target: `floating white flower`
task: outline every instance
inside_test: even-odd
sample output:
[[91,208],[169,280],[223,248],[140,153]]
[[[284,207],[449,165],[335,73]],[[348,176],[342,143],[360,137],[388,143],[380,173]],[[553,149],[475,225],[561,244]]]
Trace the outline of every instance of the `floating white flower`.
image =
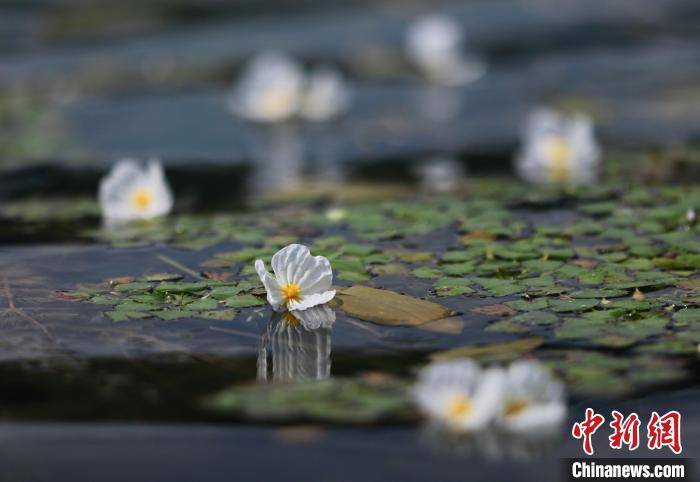
[[535,361],[518,361],[510,365],[506,372],[505,388],[501,405],[496,420],[499,427],[510,432],[525,434],[549,433],[563,423],[566,415],[565,395],[562,383],[552,377],[551,373],[539,363]]
[[476,362],[466,359],[431,364],[420,372],[414,396],[421,409],[435,421],[455,432],[466,432],[482,430],[489,425],[499,408],[501,399],[503,379],[503,371],[499,369],[482,370]]
[[134,160],[126,159],[118,162],[112,169],[108,175],[101,180],[99,188],[99,199],[104,219],[111,221],[123,221],[149,219],[167,214],[172,209],[173,197],[166,181],[161,163],[156,160],[151,160],[144,166]]
[[462,29],[455,19],[449,16],[438,14],[431,14],[417,20],[409,26],[406,36],[405,47],[407,57],[413,63],[432,81],[446,86],[463,85],[479,78],[484,74],[486,69],[484,63],[464,53],[462,49],[464,38]]
[[323,66],[315,69],[308,76],[306,88],[300,111],[300,115],[307,120],[319,122],[329,120],[342,114],[347,110],[350,98],[350,95],[344,79],[340,72],[329,67]]
[[600,161],[600,149],[594,137],[592,122],[590,118],[582,114],[566,117],[548,109],[540,109],[531,114],[523,133],[523,146],[516,159],[518,172],[527,181],[537,183],[556,183],[589,184],[597,180]]
[[311,256],[308,247],[297,244],[291,244],[274,254],[271,261],[274,276],[267,272],[263,260],[256,260],[255,269],[266,289],[268,301],[276,311],[291,310],[301,311],[329,302],[335,295],[335,291],[330,289],[332,282],[332,270],[328,259],[322,256]]
[[305,77],[303,69],[295,60],[279,52],[269,51],[261,54],[253,59],[235,88],[229,103],[232,110],[241,117],[258,122],[279,122],[287,120],[296,114],[301,104],[305,83]]

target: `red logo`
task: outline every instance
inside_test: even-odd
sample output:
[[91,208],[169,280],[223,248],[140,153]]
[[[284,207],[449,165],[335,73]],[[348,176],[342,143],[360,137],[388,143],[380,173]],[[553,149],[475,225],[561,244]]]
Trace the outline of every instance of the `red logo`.
[[648,448],[651,450],[660,449],[665,446],[669,447],[676,455],[682,453],[681,437],[680,433],[681,429],[681,414],[676,411],[671,411],[661,416],[654,410],[647,425],[648,443]]
[[[654,410],[647,424],[647,446],[649,450],[657,450],[667,447],[676,454],[680,454],[682,450],[681,437],[681,414],[676,411],[671,411],[661,416]],[[610,448],[621,449],[625,444],[631,452],[640,446],[640,431],[641,421],[638,415],[633,412],[626,417],[618,411],[614,410],[611,412],[613,419],[609,425],[613,432],[608,436]],[[588,455],[593,455],[594,451],[592,437],[595,433],[605,422],[605,418],[589,407],[585,411],[585,417],[583,421],[574,423],[571,434],[575,439],[582,439],[583,451]]]
[[586,408],[586,417],[584,421],[575,423],[572,429],[572,433],[573,437],[579,439],[583,438],[583,449],[586,454],[591,455],[594,453],[592,442],[592,436],[604,422],[605,420],[603,416],[595,413],[592,408]]
[[613,410],[612,413],[614,420],[609,424],[614,433],[609,436],[610,446],[614,449],[621,449],[623,444],[628,446],[629,451],[633,451],[639,447],[639,434],[640,420],[637,414],[633,412],[626,419],[620,412]]

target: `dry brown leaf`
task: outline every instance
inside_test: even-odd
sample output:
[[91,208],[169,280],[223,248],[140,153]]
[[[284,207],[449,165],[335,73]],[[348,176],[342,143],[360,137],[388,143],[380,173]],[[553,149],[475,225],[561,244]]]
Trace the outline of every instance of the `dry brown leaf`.
[[512,316],[518,313],[517,311],[503,304],[496,304],[495,305],[483,306],[470,310],[479,313],[488,315],[501,316]]
[[336,297],[340,303],[338,307],[351,316],[363,320],[385,325],[400,326],[418,326],[429,322],[443,319],[455,314],[452,311],[436,303],[393,292],[388,290],[378,289],[359,285],[339,291]]
[[478,360],[490,362],[499,361],[507,361],[517,358],[526,353],[533,351],[544,343],[544,338],[540,337],[531,337],[508,342],[490,344],[486,345],[466,346],[448,350],[436,353],[431,356],[431,360],[438,361],[459,358],[474,358]]

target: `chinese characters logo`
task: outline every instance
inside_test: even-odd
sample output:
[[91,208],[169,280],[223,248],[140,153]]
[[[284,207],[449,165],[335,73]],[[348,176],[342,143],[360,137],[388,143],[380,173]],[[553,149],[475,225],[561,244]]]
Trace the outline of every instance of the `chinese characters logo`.
[[[681,414],[676,411],[670,411],[665,414],[661,415],[653,411],[646,426],[647,446],[649,450],[658,450],[668,447],[673,453],[678,454],[682,453],[681,434]],[[608,437],[610,448],[619,449],[626,445],[629,451],[635,451],[640,445],[640,431],[641,421],[639,416],[633,412],[626,417],[620,412],[612,410],[612,420],[609,425],[613,432]],[[593,435],[605,422],[605,416],[596,413],[592,408],[586,408],[584,420],[574,423],[571,434],[574,438],[582,440],[582,448],[587,455],[594,455],[593,440]]]

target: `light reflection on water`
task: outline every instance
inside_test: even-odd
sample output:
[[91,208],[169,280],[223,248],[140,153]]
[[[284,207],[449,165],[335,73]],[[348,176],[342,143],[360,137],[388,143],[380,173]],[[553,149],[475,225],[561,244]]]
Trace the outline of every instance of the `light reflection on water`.
[[[328,378],[331,373],[331,328],[335,315],[332,310],[321,311],[322,307],[310,309],[306,311],[314,311],[321,316],[325,316],[325,322],[315,327],[306,322],[303,318],[299,319],[288,313],[273,313],[270,321],[261,335],[257,364],[257,378],[259,382],[276,381],[319,380]],[[271,370],[268,363],[268,349],[271,353]]]

